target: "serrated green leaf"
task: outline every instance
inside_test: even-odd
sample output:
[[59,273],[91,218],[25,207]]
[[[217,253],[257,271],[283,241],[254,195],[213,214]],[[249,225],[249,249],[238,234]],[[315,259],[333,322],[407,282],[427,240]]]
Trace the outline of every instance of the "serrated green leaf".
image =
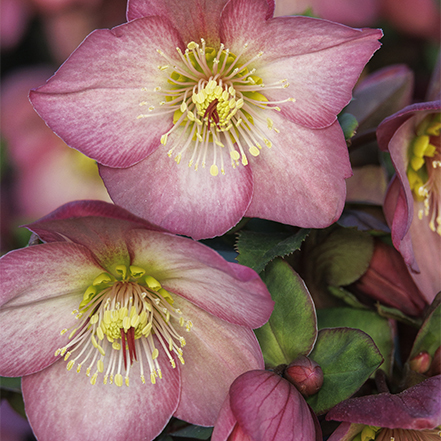
[[324,375],[323,385],[319,392],[306,400],[316,413],[320,414],[325,412],[340,402],[354,394],[380,365],[383,359],[373,340],[364,332],[356,329],[344,328],[334,328],[319,330],[317,341],[314,348],[309,357],[320,365]]
[[293,235],[282,233],[267,234],[248,231],[243,231],[239,233],[236,248],[239,254],[237,259],[240,264],[248,266],[259,273],[263,270],[268,263],[277,257],[283,257],[288,255],[299,249],[303,241],[309,233],[309,229],[302,229]]
[[306,355],[311,351],[317,335],[317,328],[315,308],[311,297],[303,281],[299,276],[287,263],[280,259],[277,259],[267,265],[265,272],[261,274],[262,279],[266,284],[275,304],[274,310],[267,324],[255,331],[257,337],[261,346],[265,361],[269,365],[274,367],[283,364],[288,364],[301,354]]
[[368,310],[363,310],[344,307],[339,308],[333,308],[318,310],[317,313],[319,329],[327,328],[346,327],[359,329],[370,336],[379,350],[384,359],[384,363],[382,364],[382,368],[388,375],[392,375],[392,366],[394,349],[393,332],[391,325],[387,319],[379,316],[376,312]]

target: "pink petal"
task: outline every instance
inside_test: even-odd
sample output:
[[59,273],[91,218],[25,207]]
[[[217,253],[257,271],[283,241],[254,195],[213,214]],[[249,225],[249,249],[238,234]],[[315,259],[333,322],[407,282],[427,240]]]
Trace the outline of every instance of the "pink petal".
[[136,118],[145,112],[139,103],[151,101],[154,87],[163,86],[167,79],[157,67],[167,62],[156,50],[161,49],[172,57],[177,57],[176,46],[183,46],[179,36],[166,20],[155,17],[149,17],[116,27],[111,30],[95,30],[85,40],[47,83],[31,93],[30,98],[35,108],[52,130],[62,138],[66,143],[103,164],[115,167],[126,167],[139,162],[158,147],[160,137],[171,127],[172,121],[160,114],[152,118]]
[[285,79],[291,84],[288,89],[281,88],[268,91],[266,95],[268,99],[276,101],[283,100],[289,97],[295,98],[296,102],[280,104],[282,115],[294,122],[313,128],[319,128],[331,125],[340,111],[351,99],[353,87],[366,63],[380,46],[378,40],[382,35],[381,30],[369,29],[354,29],[332,22],[305,17],[279,17],[266,21],[266,0],[251,2],[245,0],[230,0],[222,13],[221,32],[222,42],[236,54],[243,51],[244,44],[248,44],[244,57],[250,58],[262,50],[263,54],[255,64],[257,68],[256,75],[260,76],[266,85]]
[[35,372],[47,366],[57,360],[54,356],[55,350],[63,346],[67,340],[67,336],[60,337],[60,331],[73,325],[75,320],[72,310],[78,308],[84,292],[94,279],[103,269],[97,265],[88,250],[75,244],[65,243],[37,245],[11,252],[1,258],[2,266],[0,312],[1,333],[4,343],[0,348],[0,373],[5,376],[20,376]]
[[163,362],[163,378],[154,385],[150,383],[142,384],[139,378],[139,365],[135,362],[130,371],[131,386],[118,387],[114,384],[104,385],[99,379],[95,385],[90,384],[90,379],[84,374],[66,370],[66,364],[61,361],[38,373],[23,378],[22,386],[26,412],[36,437],[46,441],[75,441],[79,440],[98,441],[106,440],[119,441],[138,441],[155,438],[162,430],[178,405],[180,388],[179,368],[174,370]]
[[226,441],[232,432],[237,426],[237,421],[231,409],[230,402],[230,396],[228,395],[225,399],[214,426],[214,429],[211,437],[211,441]]
[[174,28],[178,30],[186,44],[191,41],[200,42],[201,37],[207,41],[209,45],[219,45],[219,19],[222,9],[228,0],[186,0],[184,8],[181,0],[163,0],[159,1],[151,0],[129,0],[128,4],[127,17],[129,21],[138,18],[148,16],[157,16],[162,17],[170,21]]
[[196,239],[208,238],[223,234],[239,222],[249,205],[253,191],[252,172],[250,168],[241,166],[234,169],[228,165],[224,175],[211,176],[209,172],[210,163],[205,169],[201,167],[196,171],[184,163],[178,164],[167,156],[166,150],[161,148],[140,163],[128,169],[112,169],[100,165],[100,173],[111,197],[114,202],[174,233],[188,235]]
[[169,291],[184,298],[213,315],[228,322],[252,328],[261,327],[269,318],[274,304],[266,287],[256,273],[249,268],[233,265],[227,262],[212,249],[190,239],[173,236],[162,233],[133,230],[127,234],[127,241],[130,253],[133,257],[132,264],[148,269],[149,273],[158,280]]
[[264,218],[302,227],[324,228],[338,219],[343,208],[346,194],[345,179],[351,175],[348,152],[340,126],[336,123],[326,129],[314,130],[308,129],[283,119],[280,115],[274,115],[274,124],[281,132],[272,136],[273,147],[269,150],[265,147],[261,150],[261,154],[253,160],[254,195],[246,216]]
[[159,231],[163,230],[139,218],[119,207],[102,201],[76,201],[64,205],[43,218],[27,226],[27,228],[36,233],[44,241],[49,242],[66,240],[83,245],[89,249],[104,266],[109,267],[117,261],[122,264],[129,264],[129,257],[123,235],[125,231],[135,228],[144,228]]
[[412,222],[413,206],[413,199],[412,194],[408,195],[405,190],[397,175],[392,178],[388,188],[383,206],[383,210],[388,224],[391,225],[391,235],[392,241],[395,247],[401,254],[406,263],[415,271],[419,271],[419,267],[415,259],[410,233],[408,234],[409,228]]
[[418,210],[422,208],[423,203],[414,204],[413,220],[409,231],[412,241],[412,245],[416,261],[418,262],[419,268],[419,272],[410,271],[410,273],[414,281],[422,293],[429,304],[430,304],[441,289],[441,236],[432,231],[429,226],[428,218],[424,217],[421,221],[418,217]]
[[383,393],[345,400],[333,408],[327,415],[326,419],[371,425],[388,428],[414,429],[418,430],[434,428],[441,424],[441,375],[430,378],[398,394]]
[[327,441],[352,441],[356,435],[362,431],[364,425],[355,424],[347,423],[341,423],[338,427],[332,434]]
[[252,331],[244,327],[227,323],[217,318],[186,301],[177,298],[174,305],[181,309],[185,318],[190,318],[194,326],[189,333],[185,332],[186,345],[183,349],[185,365],[181,367],[181,380],[182,384],[181,401],[174,416],[197,425],[212,426],[215,422],[231,384],[239,375],[251,369],[263,368],[264,364],[260,348],[256,338]]
[[230,389],[230,404],[233,412],[243,430],[255,441],[281,440],[288,441],[316,441],[314,422],[307,404],[294,386],[274,373],[266,371],[250,371],[237,378]]

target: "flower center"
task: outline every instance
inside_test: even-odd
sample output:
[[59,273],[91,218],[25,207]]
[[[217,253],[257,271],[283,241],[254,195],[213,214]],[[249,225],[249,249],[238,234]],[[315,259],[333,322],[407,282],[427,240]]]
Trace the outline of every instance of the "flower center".
[[[200,163],[203,168],[211,161],[210,174],[217,177],[220,163],[221,174],[225,174],[224,155],[234,168],[241,163],[245,167],[248,163],[247,154],[258,156],[263,144],[270,148],[273,144],[266,132],[265,126],[276,133],[280,131],[273,126],[273,121],[264,113],[270,110],[281,111],[277,104],[296,101],[289,97],[281,101],[269,101],[263,93],[271,89],[286,89],[289,85],[286,79],[270,84],[264,84],[262,78],[256,75],[256,68],[248,69],[263,53],[263,51],[242,64],[241,59],[248,46],[246,43],[239,55],[233,54],[221,44],[218,50],[205,46],[205,41],[201,38],[201,45],[194,42],[189,43],[184,53],[177,48],[182,63],[176,65],[162,50],[157,51],[170,63],[158,68],[162,71],[172,70],[167,80],[169,87],[165,90],[158,86],[153,90],[162,96],[159,103],[160,111],[154,104],[147,107],[150,113],[138,115],[138,119],[155,116],[159,113],[173,113],[173,127],[161,137],[161,144],[166,145],[170,134],[181,129],[168,153],[179,164],[184,156],[189,166],[197,170]],[[148,102],[142,101],[140,106],[149,106]],[[228,155],[223,154],[228,150]]]
[[163,378],[158,360],[159,353],[157,341],[170,362],[172,367],[176,368],[175,357],[184,364],[182,347],[186,344],[185,340],[175,329],[176,323],[190,331],[192,322],[184,319],[180,310],[173,307],[174,300],[172,294],[165,290],[155,278],[146,274],[145,269],[135,266],[118,265],[115,270],[117,278],[108,273],[101,273],[86,290],[78,310],[71,311],[80,324],[69,329],[62,329],[61,334],[69,333],[69,343],[55,352],[55,356],[64,356],[65,362],[70,358],[66,366],[70,371],[77,362],[77,373],[87,363],[86,373],[89,377],[94,369],[90,382],[94,386],[100,373],[104,374],[103,382],[123,386],[123,372],[128,387],[130,369],[134,362],[139,362],[141,381],[145,383],[144,369],[146,363],[149,369],[151,383],[155,384],[158,377]]
[[433,114],[427,116],[418,126],[416,130],[416,136],[411,143],[408,154],[409,156],[409,163],[407,173],[409,182],[414,198],[418,202],[423,202],[423,208],[419,209],[418,216],[420,220],[428,216],[430,229],[441,236],[441,145],[440,140],[441,118],[441,114]]
[[439,440],[441,437],[440,427],[432,429],[419,430],[405,429],[389,429],[366,425],[361,432],[352,439],[352,441],[412,441],[416,440],[425,441],[432,441]]

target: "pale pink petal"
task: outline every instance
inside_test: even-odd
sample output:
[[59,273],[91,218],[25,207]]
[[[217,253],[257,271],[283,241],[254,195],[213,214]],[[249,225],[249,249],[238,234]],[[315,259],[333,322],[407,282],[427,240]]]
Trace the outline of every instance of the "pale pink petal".
[[112,265],[116,262],[123,264],[129,264],[129,257],[123,235],[125,231],[135,228],[144,228],[162,232],[161,229],[137,217],[120,207],[101,201],[76,201],[66,204],[39,220],[26,227],[36,233],[44,242],[69,241],[83,245],[93,252],[102,265],[107,267]]
[[371,425],[388,428],[414,429],[418,430],[435,428],[441,424],[441,375],[430,378],[398,394],[383,393],[345,400],[333,408],[327,415],[326,420],[332,420]]
[[309,127],[318,128],[331,125],[342,108],[350,101],[352,89],[366,63],[380,46],[378,40],[382,35],[381,30],[369,29],[354,29],[332,22],[305,17],[279,17],[265,21],[266,1],[231,0],[226,6],[222,14],[221,35],[222,42],[236,54],[243,52],[243,47],[247,45],[243,56],[245,61],[263,51],[262,56],[255,62],[256,74],[263,79],[264,84],[270,84],[286,79],[290,87],[270,90],[265,94],[270,101],[284,100],[291,96],[297,101],[280,104],[282,115],[294,122]]
[[60,337],[60,331],[73,325],[76,319],[71,310],[77,309],[86,289],[103,269],[97,264],[88,250],[79,245],[66,243],[37,245],[13,251],[2,257],[1,290],[0,332],[4,341],[9,343],[0,346],[0,373],[5,376],[19,376],[35,372],[54,362],[54,351],[65,344],[68,336]]
[[189,333],[183,333],[187,345],[183,348],[185,365],[181,367],[181,382],[182,390],[180,404],[174,416],[198,425],[213,426],[230,386],[236,377],[249,370],[263,368],[264,364],[260,348],[254,333],[248,328],[224,322],[186,301],[177,298],[174,304],[182,310],[184,316],[192,321],[193,327]]
[[266,371],[250,371],[235,380],[230,390],[230,402],[231,408],[241,427],[254,441],[280,440],[289,441],[316,441],[315,426],[309,409],[304,399],[293,385],[274,373]]
[[423,294],[428,303],[432,302],[437,293],[441,291],[441,236],[432,231],[429,226],[428,218],[424,217],[421,221],[418,217],[418,210],[422,209],[423,202],[414,205],[413,221],[410,227],[409,234],[411,238],[414,255],[419,267],[419,272],[410,271],[410,274],[418,287]]
[[273,308],[273,302],[265,285],[254,271],[248,268],[226,262],[223,258],[212,249],[190,239],[159,233],[140,230],[133,230],[126,235],[129,251],[132,257],[132,264],[147,269],[151,275],[161,282],[164,288],[188,300],[208,312],[228,322],[252,328],[260,327],[268,320]]
[[4,305],[0,311],[0,330],[3,341],[8,343],[0,345],[0,375],[14,377],[32,374],[41,370],[52,364],[59,358],[54,355],[56,350],[65,346],[68,341],[68,334],[61,336],[60,332],[79,323],[71,312],[78,307],[85,289],[78,292],[40,301],[17,306]]
[[229,393],[222,405],[222,407],[218,415],[211,438],[211,441],[226,441],[230,435],[237,425],[237,421],[231,409],[230,402],[230,398]]
[[253,159],[254,196],[245,216],[263,218],[301,227],[323,228],[336,221],[339,217],[343,208],[346,194],[345,179],[351,175],[348,153],[342,130],[337,122],[325,129],[311,130],[285,120],[279,115],[274,115],[274,125],[281,131],[271,138],[273,145],[271,149],[263,148],[260,155]]
[[160,113],[153,117],[137,118],[141,114],[145,114],[149,106],[139,104],[151,101],[155,93],[153,89],[157,87],[165,87],[167,79],[157,67],[168,63],[156,50],[161,50],[173,57],[177,57],[176,46],[182,47],[182,43],[177,33],[166,20],[155,17],[149,17],[118,26],[110,30],[95,30],[85,40],[47,83],[31,93],[30,98],[35,108],[52,130],[62,138],[66,143],[103,164],[115,167],[127,167],[140,161],[159,146],[159,139],[172,125],[171,118],[165,118]]
[[[404,187],[396,174],[392,179],[389,185],[384,202],[383,209],[387,222],[391,227],[391,235],[392,241],[395,247],[401,254],[406,263],[415,271],[419,271],[419,267],[415,258],[410,234],[408,234],[409,228],[412,222],[413,210],[413,196],[406,194]],[[411,209],[408,208],[410,204]]]
[[84,374],[66,370],[66,363],[61,361],[40,372],[23,378],[22,386],[26,412],[36,437],[46,441],[76,441],[80,440],[97,441],[107,440],[118,441],[137,441],[153,439],[159,434],[172,415],[178,405],[180,389],[179,368],[174,370],[165,363],[163,369],[163,378],[154,385],[150,383],[141,384],[139,377],[139,366],[136,362],[131,369],[131,382],[129,388],[125,385],[118,387],[114,384],[104,385],[99,379],[95,385],[90,385],[90,378]]
[[102,272],[103,268],[99,266],[90,252],[82,246],[69,243],[53,243],[36,245],[12,251],[0,258],[1,266],[0,289],[0,305],[12,307],[27,305],[56,297],[74,293],[90,285],[94,278]]
[[196,239],[207,238],[223,234],[240,221],[249,205],[253,191],[252,170],[248,167],[239,166],[234,169],[228,163],[224,175],[219,171],[219,176],[211,176],[209,169],[211,164],[201,167],[196,171],[185,163],[178,164],[161,148],[140,163],[126,169],[116,169],[100,166],[100,174],[113,201],[136,214],[174,233],[188,235]]
[[205,39],[209,45],[219,45],[219,16],[227,0],[186,0],[184,8],[181,0],[163,0],[159,1],[149,0],[129,0],[128,4],[127,19],[131,20],[142,17],[149,16],[158,16],[168,19],[174,27],[181,35],[183,40],[186,44],[191,41],[200,42],[201,37]]

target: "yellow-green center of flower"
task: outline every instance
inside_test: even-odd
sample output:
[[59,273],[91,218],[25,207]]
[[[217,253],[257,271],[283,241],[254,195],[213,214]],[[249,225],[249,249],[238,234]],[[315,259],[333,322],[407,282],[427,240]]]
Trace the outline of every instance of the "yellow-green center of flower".
[[190,331],[192,325],[191,321],[184,319],[180,310],[173,307],[173,295],[162,287],[159,281],[147,274],[145,269],[135,266],[116,265],[115,270],[116,276],[106,272],[98,275],[85,292],[77,310],[72,311],[78,321],[78,325],[61,331],[62,335],[69,332],[69,343],[55,352],[55,356],[64,356],[69,371],[76,365],[78,374],[84,365],[87,376],[91,376],[90,384],[95,384],[99,375],[103,374],[103,384],[129,385],[129,375],[131,367],[135,361],[139,363],[141,382],[145,383],[144,369],[149,370],[151,383],[155,385],[157,377],[162,378],[159,360],[160,351],[167,356],[172,367],[176,367],[175,359],[179,359],[184,364],[182,349],[186,343],[184,338],[174,329],[177,325]]
[[418,216],[420,220],[428,216],[430,229],[441,236],[441,145],[440,141],[441,119],[441,113],[426,116],[416,129],[416,136],[411,143],[408,154],[409,158],[409,163],[407,171],[408,180],[416,202],[423,202],[423,208],[419,209]]
[[277,104],[296,101],[290,97],[280,101],[269,101],[263,93],[271,89],[286,89],[289,85],[286,78],[271,84],[264,84],[262,78],[256,75],[256,68],[252,66],[263,55],[263,51],[243,62],[246,55],[247,43],[238,55],[234,54],[221,43],[218,49],[206,46],[205,41],[201,38],[201,45],[190,41],[184,53],[177,47],[181,63],[176,63],[162,51],[158,50],[168,63],[158,67],[167,77],[167,88],[156,87],[153,91],[159,93],[159,102],[157,106],[142,100],[139,106],[147,106],[149,113],[137,115],[138,120],[163,113],[173,114],[173,127],[161,136],[161,142],[165,147],[171,134],[176,132],[172,147],[168,152],[168,156],[173,156],[178,165],[183,159],[197,171],[200,164],[203,168],[210,163],[210,174],[216,177],[220,173],[225,174],[224,162],[228,160],[234,169],[240,163],[244,166],[248,165],[248,154],[254,157],[259,155],[263,145],[272,146],[270,131],[275,134],[279,133],[268,115],[268,111],[281,111]]
[[364,426],[361,432],[356,435],[351,441],[439,441],[441,437],[441,433],[440,428],[420,430],[402,429],[390,429],[373,426]]

